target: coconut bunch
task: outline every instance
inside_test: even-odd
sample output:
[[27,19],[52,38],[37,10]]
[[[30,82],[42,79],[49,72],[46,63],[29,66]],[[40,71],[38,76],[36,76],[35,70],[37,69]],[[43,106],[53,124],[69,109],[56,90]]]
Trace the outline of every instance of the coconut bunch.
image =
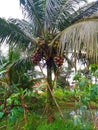
[[32,59],[32,63],[36,65],[38,65],[41,60],[43,57],[42,53],[38,48],[34,53],[33,51]]
[[55,56],[54,59],[54,61],[57,67],[59,67],[63,65],[64,61],[64,57],[62,56]]

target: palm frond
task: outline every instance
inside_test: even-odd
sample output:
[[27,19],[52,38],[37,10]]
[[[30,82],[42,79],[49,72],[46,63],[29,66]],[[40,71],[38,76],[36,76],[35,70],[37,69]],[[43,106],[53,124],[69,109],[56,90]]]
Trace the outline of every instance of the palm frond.
[[98,13],[98,1],[94,2],[93,2],[89,4],[88,3],[86,7],[85,5],[82,9],[83,11],[77,16],[72,20],[72,23],[74,23],[74,22],[86,17],[88,17],[96,13],[97,11]]
[[38,34],[45,32],[45,33],[50,31],[51,29],[55,29],[59,28],[60,29],[64,27],[68,26],[73,18],[73,16],[75,17],[77,15],[76,8],[78,9],[80,7],[76,5],[78,5],[84,1],[87,1],[85,0],[54,0],[56,1],[52,0],[20,0],[20,5],[23,7],[25,14],[27,10],[29,16],[31,19],[32,23],[35,28],[35,30],[37,33]]
[[17,83],[26,87],[30,87],[27,85],[34,84],[38,79],[39,81],[39,77],[40,75],[40,80],[43,79],[42,73],[36,69],[34,64],[32,64],[32,61],[30,56],[23,58],[21,58],[19,59],[7,67],[8,72],[10,81],[10,83]]
[[33,67],[34,69],[31,59],[30,55],[29,57],[21,58],[17,60],[13,63],[12,64],[9,68],[10,70],[13,69],[17,71],[23,71],[28,70]]
[[5,20],[0,18],[0,42],[2,42],[6,40],[7,40],[8,43],[14,42],[13,43],[19,42],[17,43],[22,43],[26,44],[30,42],[30,39],[26,37],[22,31],[21,32],[20,28],[13,24],[8,22],[9,21],[5,21]]
[[61,30],[62,30],[63,27],[68,27],[69,24],[70,26],[71,21],[73,18],[74,17],[78,15],[77,10],[76,12],[76,7],[78,10],[79,6],[76,5],[78,5],[82,2],[86,0],[54,0],[56,1],[52,0],[47,0],[46,3],[46,22],[48,26],[48,30],[49,28],[49,24],[51,29],[53,26],[55,30],[56,28],[57,30],[57,28]]
[[32,37],[30,35],[27,31],[28,30],[24,30],[20,25],[24,23],[21,21],[20,20],[18,24],[16,24],[11,20],[7,21],[4,19],[0,18],[0,41],[2,44],[5,40],[6,42],[7,43],[11,43],[9,44],[14,43],[16,45],[17,42],[18,44],[17,45],[21,47],[26,47],[24,48],[28,47],[28,46],[31,42],[36,43],[37,42],[36,39],[35,39]]
[[23,79],[26,78],[24,74],[28,72],[27,71],[32,69],[33,71],[34,68],[31,62],[31,58],[29,57],[25,58],[21,58],[17,60],[13,63],[11,64],[7,67],[9,79],[10,81],[10,83],[19,83],[20,84]]
[[12,18],[7,20],[9,21],[9,22],[18,26],[23,32],[27,37],[31,39],[31,41],[36,42],[35,38],[34,37],[34,30],[32,24],[31,24],[27,21],[23,19],[22,20],[18,19],[14,19]]
[[20,4],[22,8],[23,6],[24,13],[27,14],[31,21],[31,22],[35,28],[35,30],[36,34],[41,33],[43,33],[43,27],[45,19],[45,4],[46,0],[20,0]]
[[77,52],[81,51],[85,52],[87,57],[89,58],[93,58],[92,57],[97,61],[98,55],[98,17],[94,17],[96,18],[87,18],[75,24],[64,30],[61,34],[61,35],[60,39],[61,43],[59,47],[60,53],[63,53],[65,49],[66,52],[70,51],[74,52],[79,51]]

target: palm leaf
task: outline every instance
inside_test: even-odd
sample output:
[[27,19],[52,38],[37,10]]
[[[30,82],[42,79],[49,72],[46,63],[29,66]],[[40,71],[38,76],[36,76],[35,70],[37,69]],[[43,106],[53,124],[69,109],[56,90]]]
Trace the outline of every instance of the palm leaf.
[[53,27],[55,28],[53,29],[55,29],[59,28],[57,29],[62,30],[64,28],[69,26],[73,18],[78,15],[78,14],[80,10],[79,9],[77,13],[76,8],[78,9],[79,8],[79,4],[83,2],[84,1],[86,0],[54,0],[56,1],[52,0],[47,0],[46,11],[46,19],[48,22],[48,26],[50,23],[50,28]]
[[28,34],[21,29],[23,28],[21,28],[14,23],[13,21],[13,24],[11,20],[7,21],[4,19],[0,18],[0,42],[3,43],[6,39],[6,43],[11,43],[9,44],[14,43],[14,44],[18,43],[18,45],[22,47],[22,46],[29,47],[27,46],[31,43],[29,42],[34,42],[35,44],[36,40],[32,37],[32,38],[28,35],[26,35]]
[[23,19],[22,20],[18,19],[14,19],[12,18],[8,20],[9,22],[18,26],[28,38],[32,39],[30,40],[36,42],[35,38],[34,37],[34,30],[32,24],[31,24],[27,21]]
[[36,33],[37,31],[37,35],[40,34],[45,34],[47,32],[51,32],[51,29],[57,30],[57,28],[60,29],[64,27],[68,26],[73,18],[73,13],[75,18],[76,15],[74,15],[79,13],[76,13],[76,9],[75,9],[77,5],[78,5],[82,2],[87,0],[54,0],[56,1],[52,0],[20,0],[20,4],[23,8],[25,11],[24,10],[25,14],[27,10],[29,17],[30,15],[31,21],[32,23],[35,28]]
[[75,50],[75,52],[79,51],[86,52],[86,54],[87,58],[91,58],[94,57],[94,58],[97,62],[98,54],[98,17],[92,17],[94,18],[90,17],[92,18],[87,18],[82,20],[79,22],[75,24],[74,24],[68,28],[63,31],[62,31],[60,40],[61,42],[60,46],[59,47],[60,53],[71,51],[74,52]]
[[[30,57],[22,58],[21,58],[16,61],[7,67],[8,73],[10,78],[8,79],[10,79],[10,83],[18,83],[24,86],[29,87],[26,85],[31,85],[27,83],[29,83],[33,84],[40,79],[41,80],[42,78],[43,80],[43,76],[42,73],[38,71],[32,63],[31,57],[29,56]],[[40,75],[40,78],[39,77]]]
[[31,62],[31,58],[29,57],[25,58],[21,58],[17,60],[13,63],[8,66],[7,67],[9,80],[10,82],[10,84],[15,83],[19,83],[20,84],[24,79],[25,77],[27,79],[24,74],[25,73],[27,73],[27,71],[32,69],[33,71],[34,68]]
[[21,71],[28,70],[33,67],[34,69],[31,59],[30,55],[29,57],[21,58],[17,60],[13,63],[12,64],[9,68],[10,70],[13,69],[17,71]]
[[74,23],[74,22],[86,17],[88,17],[96,13],[97,11],[98,13],[98,1],[94,2],[93,2],[89,4],[88,3],[86,7],[85,5],[82,9],[83,11],[77,16],[72,20],[72,23]]
[[31,22],[35,28],[35,34],[39,34],[43,32],[43,27],[45,19],[45,0],[20,0],[20,4],[22,8],[23,6],[24,13],[27,14],[31,21]]

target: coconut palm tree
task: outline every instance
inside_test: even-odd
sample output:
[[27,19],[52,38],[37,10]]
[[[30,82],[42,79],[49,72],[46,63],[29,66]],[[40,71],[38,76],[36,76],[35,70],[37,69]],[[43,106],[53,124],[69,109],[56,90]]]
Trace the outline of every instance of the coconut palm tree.
[[[77,20],[77,16],[79,16],[84,9],[85,8],[80,8],[82,2],[86,1],[84,0],[32,0],[19,0],[24,14],[26,18],[27,16],[27,21],[25,20],[13,19],[8,19],[7,21],[1,18],[0,19],[0,39],[2,43],[5,39],[7,44],[13,44],[13,48],[17,46],[21,48],[25,51],[26,51],[26,57],[32,54],[32,56],[28,58],[32,60],[32,65],[39,66],[41,70],[45,65],[46,67],[47,73],[46,75],[43,73],[45,80],[46,78],[47,84],[47,107],[48,123],[52,122],[54,119],[53,108],[52,110],[53,102],[53,91],[52,74],[53,72],[56,76],[57,74],[59,69],[63,63],[64,61],[64,57],[68,60],[67,56],[70,50],[75,56],[75,55],[77,51],[82,52],[82,50],[86,52],[87,57],[89,57],[93,56],[97,61],[97,45],[98,23],[98,19],[96,18],[89,18],[81,19],[82,18],[80,16]],[[13,64],[18,66],[18,61],[17,64]],[[24,65],[22,64],[24,67],[25,63],[24,61]],[[78,20],[80,19],[82,20],[80,21]],[[98,4],[98,2],[95,3]]]

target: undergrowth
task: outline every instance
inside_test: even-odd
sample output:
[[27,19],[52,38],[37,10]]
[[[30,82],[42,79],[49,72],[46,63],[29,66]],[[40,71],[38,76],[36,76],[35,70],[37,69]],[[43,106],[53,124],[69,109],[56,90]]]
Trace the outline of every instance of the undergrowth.
[[18,113],[17,118],[16,120],[12,119],[14,120],[9,119],[12,117],[9,117],[6,119],[1,120],[0,123],[0,130],[93,130],[93,125],[89,124],[83,123],[74,124],[73,120],[69,119],[71,120],[67,120],[65,121],[60,118],[61,117],[57,117],[57,119],[53,122],[51,124],[47,124],[46,118],[45,117],[41,118],[40,117],[40,116],[34,113],[28,113],[27,116],[27,121],[25,122],[23,118],[23,113],[18,114],[20,113]]

